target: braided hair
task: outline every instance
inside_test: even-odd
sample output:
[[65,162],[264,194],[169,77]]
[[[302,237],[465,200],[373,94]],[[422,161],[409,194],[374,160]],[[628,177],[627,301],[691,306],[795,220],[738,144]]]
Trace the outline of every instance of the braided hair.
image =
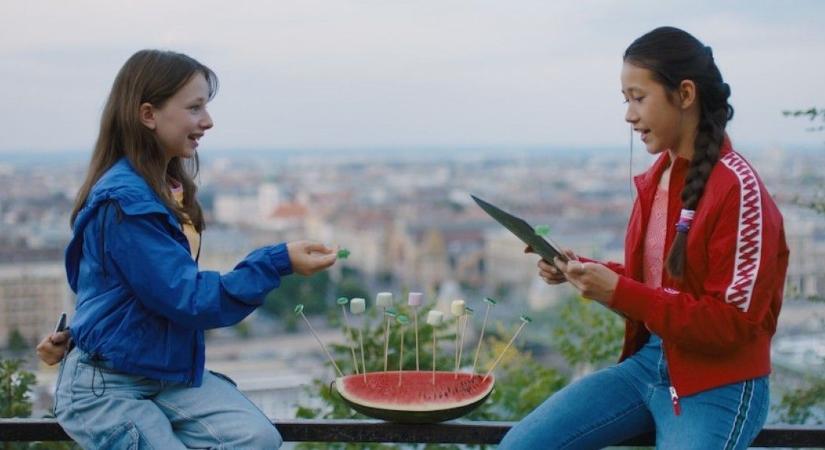
[[[690,34],[674,27],[659,27],[638,38],[626,49],[623,60],[635,66],[650,70],[655,80],[664,86],[668,92],[676,92],[682,80],[690,80],[695,84],[700,108],[700,115],[694,145],[694,151],[681,195],[682,208],[692,214],[702,196],[708,178],[719,158],[720,149],[724,141],[726,124],[733,118],[733,108],[728,102],[731,87],[724,82],[713,57],[712,50]],[[682,279],[685,267],[685,254],[688,226],[679,226],[666,261],[666,268],[671,278]]]

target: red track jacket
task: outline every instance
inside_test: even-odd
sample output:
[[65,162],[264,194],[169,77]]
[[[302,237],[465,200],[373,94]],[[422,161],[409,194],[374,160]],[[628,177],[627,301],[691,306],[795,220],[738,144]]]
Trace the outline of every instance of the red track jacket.
[[[777,207],[754,170],[742,156],[732,150],[730,142],[726,137],[718,162],[710,175],[696,210],[694,221],[687,235],[687,263],[682,283],[664,273],[662,288],[654,289],[642,283],[643,245],[652,203],[660,176],[669,163],[669,155],[665,152],[647,172],[634,178],[639,193],[630,218],[625,245],[625,265],[607,263],[609,267],[621,275],[609,306],[627,316],[622,360],[639,350],[650,337],[646,326],[662,338],[672,385],[681,397],[726,384],[770,374],[770,343],[780,311],[789,253],[785,240],[782,217]],[[671,170],[665,252],[670,250],[681,207],[680,196],[689,164],[685,159],[677,158]]]

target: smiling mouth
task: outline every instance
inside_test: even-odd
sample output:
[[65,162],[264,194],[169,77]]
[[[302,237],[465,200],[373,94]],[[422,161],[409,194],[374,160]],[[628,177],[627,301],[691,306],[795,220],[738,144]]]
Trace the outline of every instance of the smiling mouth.
[[646,141],[647,138],[650,132],[650,129],[646,129],[634,128],[634,132],[635,131],[640,133],[640,137],[642,141]]

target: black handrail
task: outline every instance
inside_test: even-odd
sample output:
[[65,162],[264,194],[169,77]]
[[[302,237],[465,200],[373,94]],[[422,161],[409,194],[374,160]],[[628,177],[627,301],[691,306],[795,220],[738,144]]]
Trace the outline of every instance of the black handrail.
[[[436,424],[400,424],[374,420],[328,420],[278,419],[273,422],[286,442],[340,442],[344,443],[363,442],[497,444],[512,425],[512,422],[468,421],[460,420]],[[753,443],[752,447],[775,447],[825,448],[825,426],[772,425],[764,428]],[[17,441],[65,441],[70,439],[54,419],[0,419],[0,442]],[[655,436],[651,433],[622,442],[621,446],[646,446],[655,444]]]

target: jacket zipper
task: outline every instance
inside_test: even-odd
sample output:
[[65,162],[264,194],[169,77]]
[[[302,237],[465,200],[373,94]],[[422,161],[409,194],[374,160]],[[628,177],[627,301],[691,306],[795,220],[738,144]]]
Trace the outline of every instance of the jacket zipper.
[[[674,412],[675,416],[679,416],[681,412],[681,408],[678,394],[675,387],[671,384],[669,387],[669,391]],[[667,354],[664,341],[662,341],[662,351],[667,361]],[[668,374],[668,378],[672,381],[672,376],[670,372],[670,364],[668,364],[667,369]]]
[[681,412],[681,409],[679,401],[679,397],[675,388],[676,387],[670,386],[669,389],[672,403],[675,415],[679,416]]

